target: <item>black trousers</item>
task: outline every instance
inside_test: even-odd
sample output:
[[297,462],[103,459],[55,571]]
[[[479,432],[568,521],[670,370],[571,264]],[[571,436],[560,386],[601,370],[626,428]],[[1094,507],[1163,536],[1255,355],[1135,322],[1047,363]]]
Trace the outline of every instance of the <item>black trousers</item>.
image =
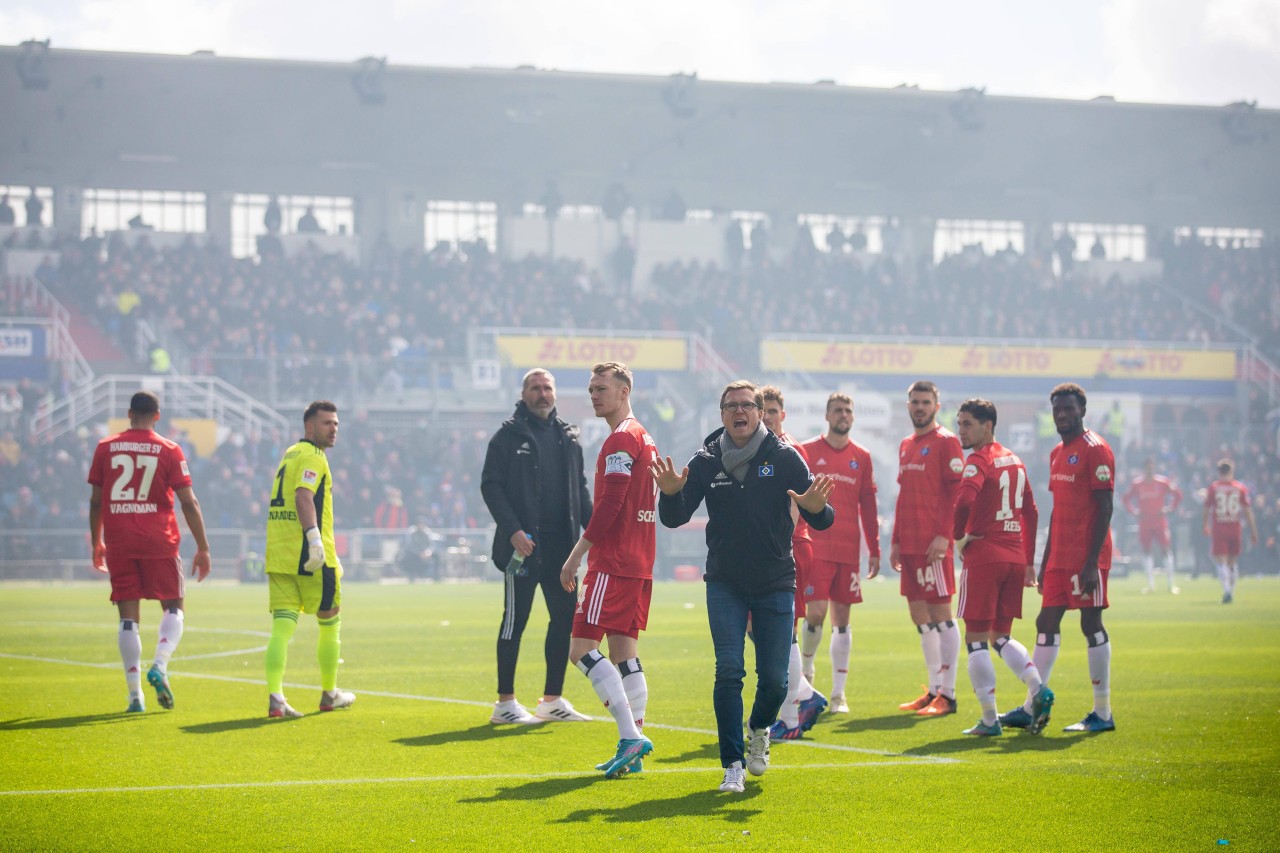
[[560,571],[573,545],[543,541],[534,552],[540,557],[523,578],[504,575],[504,612],[497,643],[498,694],[513,694],[521,639],[531,613],[536,591],[541,587],[549,618],[544,650],[546,666],[544,695],[558,695],[562,693],[568,659],[571,631],[576,603],[576,592],[565,591],[560,583]]

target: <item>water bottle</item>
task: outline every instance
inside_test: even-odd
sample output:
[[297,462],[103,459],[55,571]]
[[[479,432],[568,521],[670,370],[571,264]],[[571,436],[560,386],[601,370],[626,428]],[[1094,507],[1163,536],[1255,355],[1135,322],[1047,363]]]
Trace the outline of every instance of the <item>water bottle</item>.
[[[506,566],[505,571],[506,573],[515,577],[523,577],[527,575],[527,569],[524,565],[525,557],[520,554],[519,551],[515,551]],[[526,538],[532,541],[532,536],[526,533]]]

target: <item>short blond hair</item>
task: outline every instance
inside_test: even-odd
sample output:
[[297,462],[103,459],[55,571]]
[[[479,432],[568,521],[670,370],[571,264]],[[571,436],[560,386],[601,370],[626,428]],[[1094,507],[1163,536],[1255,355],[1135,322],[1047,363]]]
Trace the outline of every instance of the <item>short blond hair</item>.
[[592,371],[592,375],[609,375],[618,380],[629,389],[633,387],[633,376],[632,372],[626,364],[619,362],[602,362],[593,366]]

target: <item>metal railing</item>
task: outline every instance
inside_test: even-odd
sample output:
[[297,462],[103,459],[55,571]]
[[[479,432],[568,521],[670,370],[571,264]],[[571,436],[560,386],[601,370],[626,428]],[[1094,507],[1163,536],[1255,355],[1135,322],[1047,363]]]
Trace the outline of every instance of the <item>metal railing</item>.
[[154,376],[128,375],[107,375],[80,387],[61,400],[39,406],[31,423],[36,440],[49,440],[73,431],[83,424],[125,415],[131,395],[141,389],[154,390],[161,394],[163,407],[169,416],[214,419],[222,426],[248,434],[256,434],[276,430],[287,433],[292,424],[277,411],[224,380],[210,376],[193,377],[176,375]]
[[21,317],[1,318],[5,325],[42,325],[48,327],[48,359],[64,364],[67,370],[67,378],[74,384],[81,384],[93,379],[94,373],[70,333],[70,314],[58,299],[37,279],[31,276],[10,276],[6,283],[24,309],[37,311],[37,315],[33,317]]

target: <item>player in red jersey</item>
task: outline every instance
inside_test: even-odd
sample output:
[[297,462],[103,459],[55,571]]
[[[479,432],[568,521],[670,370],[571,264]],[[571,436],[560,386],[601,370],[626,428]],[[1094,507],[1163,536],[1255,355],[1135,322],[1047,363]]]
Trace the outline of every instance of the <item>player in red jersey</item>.
[[[617,723],[621,737],[614,757],[596,767],[610,777],[642,770],[642,757],[652,751],[653,744],[641,734],[648,690],[637,652],[638,633],[646,627],[651,594],[655,544],[657,486],[647,472],[658,453],[652,439],[632,414],[630,400],[634,376],[625,364],[610,362],[594,365],[588,390],[595,415],[605,419],[611,430],[597,457],[591,521],[561,568],[561,583],[567,591],[575,588],[577,571],[585,555],[588,561],[571,632],[570,659],[590,680],[593,688]],[[599,644],[606,635],[609,639],[609,659],[600,654]]]
[[[1055,500],[1037,582],[1042,595],[1042,607],[1037,619],[1037,643],[1033,659],[1045,683],[1049,683],[1060,646],[1060,623],[1067,609],[1080,611],[1081,629],[1088,643],[1088,665],[1094,698],[1093,710],[1080,722],[1066,727],[1066,731],[1102,732],[1115,730],[1110,703],[1110,665],[1112,650],[1101,614],[1108,605],[1107,587],[1111,558],[1110,520],[1112,516],[1115,465],[1113,452],[1103,437],[1084,427],[1087,399],[1084,390],[1075,383],[1061,383],[1049,393],[1054,421],[1061,440],[1050,454],[1050,490]],[[1021,727],[1031,712],[1033,698],[1030,694],[1022,707],[1000,717],[1003,725]]]
[[1155,460],[1149,456],[1145,461],[1143,476],[1134,480],[1122,498],[1125,508],[1139,520],[1139,544],[1143,551],[1147,583],[1143,593],[1155,592],[1155,571],[1157,563],[1167,574],[1169,592],[1176,595],[1181,591],[1175,584],[1174,560],[1171,555],[1171,538],[1166,516],[1178,509],[1183,493],[1167,478],[1155,473]]
[[203,519],[181,447],[154,432],[161,413],[156,394],[142,390],[132,396],[128,413],[130,428],[98,443],[87,479],[92,488],[89,510],[93,568],[110,576],[111,596],[119,611],[118,644],[129,692],[129,712],[145,711],[141,687],[140,599],[160,600],[162,609],[156,653],[146,677],[162,707],[173,708],[174,700],[166,669],[183,633],[184,576],[179,550],[180,535],[174,512],[175,493],[197,547],[191,574],[201,582],[210,572],[210,553]]
[[1233,478],[1233,463],[1227,459],[1221,459],[1217,466],[1219,477],[1208,485],[1203,512],[1204,533],[1211,538],[1210,554],[1218,573],[1223,589],[1222,604],[1232,603],[1238,572],[1238,560],[1241,550],[1242,537],[1241,520],[1247,521],[1250,528],[1252,544],[1256,546],[1259,538],[1247,487]]
[[[825,696],[815,690],[803,671],[798,636],[794,631],[788,670],[788,692],[779,714],[779,719],[770,732],[771,741],[797,739],[812,726],[817,717],[828,704]],[[809,525],[793,506],[792,512],[793,520],[792,552],[796,567],[795,615],[797,620],[804,618],[807,574],[813,555],[812,538]],[[804,450],[785,430],[783,425],[786,417],[784,397],[779,388],[768,384],[760,389],[764,404],[762,419],[768,429],[774,432],[783,444],[794,447],[805,458]]]
[[955,588],[951,533],[956,493],[964,466],[960,439],[936,422],[939,400],[936,384],[922,379],[909,386],[907,408],[914,432],[901,441],[899,453],[899,486],[889,563],[900,576],[900,592],[907,600],[911,618],[919,634],[928,676],[924,695],[898,706],[923,716],[940,716],[956,712],[955,688],[960,638],[950,607]]
[[970,681],[982,710],[982,721],[963,733],[976,736],[1002,735],[996,704],[996,673],[990,654],[990,646],[1027,686],[1034,702],[1025,729],[1038,735],[1048,722],[1054,697],[1023,645],[1011,637],[1013,620],[1022,617],[1023,588],[1035,584],[1035,538],[1039,515],[1022,460],[993,439],[998,416],[994,404],[978,397],[963,402],[956,421],[962,446],[971,452],[966,462],[954,512],[954,531],[964,568],[961,576],[959,616],[964,620]]
[[830,654],[833,677],[829,710],[834,713],[848,713],[848,706],[844,696],[851,650],[850,606],[862,601],[858,560],[860,536],[864,535],[868,549],[867,580],[878,576],[881,561],[873,468],[870,453],[848,437],[854,421],[853,401],[847,394],[836,392],[829,396],[826,407],[827,433],[801,445],[813,473],[829,475],[836,483],[830,502],[835,509],[836,521],[828,530],[813,532],[813,556],[806,588],[806,617],[800,641],[805,677],[814,682],[814,657],[819,646],[823,624],[830,609],[832,627]]

